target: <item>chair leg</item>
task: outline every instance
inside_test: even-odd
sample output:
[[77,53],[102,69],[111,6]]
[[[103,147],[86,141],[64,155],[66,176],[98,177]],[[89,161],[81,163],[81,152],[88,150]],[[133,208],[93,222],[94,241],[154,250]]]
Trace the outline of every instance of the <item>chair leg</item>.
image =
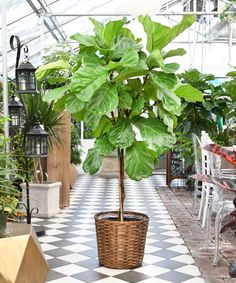
[[212,209],[213,203],[211,203],[208,208],[207,215],[206,230],[206,239],[205,244],[207,249],[208,248],[210,244],[211,232],[211,226],[213,211]]
[[194,213],[196,209],[197,199],[198,186],[198,182],[199,181],[195,180],[194,195],[192,209],[193,213]]
[[206,190],[205,202],[203,211],[202,226],[201,226],[203,229],[206,225],[207,211],[209,203],[209,197],[210,191],[208,187]]
[[200,220],[202,215],[204,200],[205,202],[205,194],[206,196],[205,188],[202,188],[202,191],[200,205],[198,214],[198,218],[196,219]]
[[215,247],[214,254],[213,265],[216,266],[217,266],[219,259],[219,247],[220,235],[220,231],[222,224],[223,219],[227,214],[224,213],[224,207],[222,206],[218,211],[216,215],[215,224]]

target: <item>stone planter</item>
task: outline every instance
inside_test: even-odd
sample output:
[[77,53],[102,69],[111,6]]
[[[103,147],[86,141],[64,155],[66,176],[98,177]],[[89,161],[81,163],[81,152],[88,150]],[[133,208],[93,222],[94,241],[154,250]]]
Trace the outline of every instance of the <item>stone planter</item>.
[[79,176],[78,170],[76,165],[71,163],[70,166],[70,187],[72,188],[74,185],[78,177],[78,174]]
[[[29,185],[30,205],[31,209],[35,207],[37,207],[39,211],[37,215],[37,217],[39,217],[48,218],[57,214],[60,212],[59,202],[61,182],[50,182],[46,183],[38,184],[34,183],[30,183]],[[21,183],[22,191],[22,200],[26,205],[26,185],[24,182],[22,185]]]

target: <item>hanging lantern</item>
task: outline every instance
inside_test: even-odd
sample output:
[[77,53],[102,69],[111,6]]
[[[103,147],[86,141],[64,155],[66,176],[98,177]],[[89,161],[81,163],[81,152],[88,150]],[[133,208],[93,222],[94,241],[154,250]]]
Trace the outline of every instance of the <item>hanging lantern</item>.
[[21,94],[28,93],[33,93],[31,94],[37,93],[37,88],[35,74],[36,68],[29,62],[27,58],[26,57],[26,62],[21,63],[16,69],[16,78],[17,92]]
[[22,113],[22,109],[23,105],[18,101],[16,100],[14,95],[12,95],[8,103],[9,117],[10,117],[9,126],[15,128],[20,128],[21,126]]
[[40,126],[39,122],[37,122],[31,131],[29,131],[26,135],[26,156],[29,157],[39,158],[43,157],[47,157],[48,153],[48,133]]

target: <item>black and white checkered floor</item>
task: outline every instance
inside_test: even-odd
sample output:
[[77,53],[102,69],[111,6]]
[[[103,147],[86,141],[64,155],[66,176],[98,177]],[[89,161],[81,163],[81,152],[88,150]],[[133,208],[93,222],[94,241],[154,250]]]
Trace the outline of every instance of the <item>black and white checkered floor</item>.
[[163,185],[163,181],[158,174],[148,179],[138,182],[126,180],[126,208],[129,210],[143,212],[149,215],[150,220],[144,260],[142,266],[133,270],[118,270],[110,269],[99,266],[97,258],[95,229],[94,224],[94,213],[109,210],[117,210],[118,201],[117,186],[117,179],[104,179],[88,176],[80,176],[75,185],[71,193],[71,206],[55,217],[43,221],[36,217],[33,222],[38,225],[44,225],[47,229],[47,235],[39,238],[50,267],[50,270],[47,282],[54,283],[88,283],[92,282],[101,283],[119,283],[132,282],[147,283],[204,283],[198,268],[194,263],[194,261],[166,209],[162,201],[156,192],[154,187]]

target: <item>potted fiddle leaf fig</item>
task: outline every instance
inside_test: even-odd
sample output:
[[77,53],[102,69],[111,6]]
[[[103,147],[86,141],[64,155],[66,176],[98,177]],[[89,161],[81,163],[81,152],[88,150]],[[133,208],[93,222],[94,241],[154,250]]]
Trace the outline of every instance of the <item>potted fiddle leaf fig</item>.
[[[172,27],[168,27],[154,21],[148,16],[140,16],[139,20],[147,35],[147,45],[145,50],[141,43],[141,39],[137,39],[125,25],[126,19],[111,21],[106,24],[90,19],[94,26],[95,35],[91,36],[78,33],[70,37],[79,43],[79,50],[77,58],[77,63],[71,70],[72,74],[70,81],[67,85],[52,91],[48,91],[44,97],[45,102],[55,100],[73,114],[75,119],[85,122],[93,131],[95,142],[94,146],[88,153],[83,165],[84,171],[91,174],[95,174],[101,166],[105,156],[109,155],[115,150],[118,156],[119,180],[119,194],[120,198],[118,211],[101,212],[95,215],[99,260],[101,265],[111,268],[134,268],[141,265],[144,252],[146,234],[148,226],[148,216],[140,213],[127,211],[124,208],[125,194],[124,182],[125,174],[130,178],[137,181],[152,175],[156,159],[175,144],[176,140],[173,130],[177,123],[177,117],[181,111],[181,99],[193,101],[202,101],[202,93],[188,84],[181,84],[174,72],[180,67],[177,63],[165,63],[166,58],[185,54],[184,50],[180,48],[166,52],[162,50],[176,37],[186,29],[192,25],[195,20],[194,16],[185,16],[180,23]],[[55,71],[56,66],[66,68],[61,61],[52,65],[45,65],[37,70],[38,78],[42,80],[44,76]]]

